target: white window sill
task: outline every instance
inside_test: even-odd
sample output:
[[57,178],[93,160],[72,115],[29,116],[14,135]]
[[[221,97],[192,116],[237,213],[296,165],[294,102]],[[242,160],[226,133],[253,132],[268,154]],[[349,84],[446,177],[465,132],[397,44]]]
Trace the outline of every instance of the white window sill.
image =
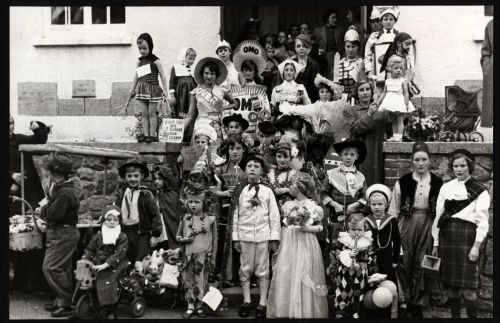
[[130,36],[126,36],[120,37],[112,36],[114,37],[102,38],[63,38],[55,38],[51,37],[41,38],[37,40],[36,39],[32,46],[39,47],[62,46],[86,46],[105,45],[132,46],[132,40]]

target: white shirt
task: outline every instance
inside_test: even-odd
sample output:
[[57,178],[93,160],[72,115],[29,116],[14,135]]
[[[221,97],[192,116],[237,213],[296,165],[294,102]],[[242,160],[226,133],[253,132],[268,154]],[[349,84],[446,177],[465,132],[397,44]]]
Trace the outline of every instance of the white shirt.
[[[121,206],[122,214],[122,219],[123,225],[133,225],[139,223],[138,200],[140,194],[140,190],[131,190],[128,187],[125,191]],[[130,215],[126,205],[126,198],[129,202],[130,208]]]
[[[412,177],[417,183],[415,194],[412,207],[420,209],[427,209],[430,189],[430,185],[431,179],[430,173],[428,173],[421,179],[416,176],[414,171]],[[393,196],[390,205],[388,213],[399,217],[401,209],[401,188],[398,180],[395,185],[393,189]]]
[[[459,219],[476,224],[476,242],[482,243],[487,234],[489,227],[489,215],[490,197],[487,190],[485,190],[471,203],[461,211],[451,216],[453,218]],[[437,202],[436,211],[436,217],[434,220],[432,227],[432,234],[434,241],[434,246],[439,246],[439,234],[440,228],[437,227],[439,219],[444,211],[444,204],[445,200],[462,200],[467,199],[467,191],[464,184],[470,177],[465,181],[459,181],[456,179],[446,183],[441,187]]]
[[294,81],[288,81],[284,80],[283,83],[273,88],[271,96],[271,104],[275,105],[278,102],[282,102],[287,101],[292,104],[296,104],[296,100],[297,96],[299,90],[302,90],[304,98],[303,104],[311,104],[311,101],[305,88],[303,84],[298,84]]

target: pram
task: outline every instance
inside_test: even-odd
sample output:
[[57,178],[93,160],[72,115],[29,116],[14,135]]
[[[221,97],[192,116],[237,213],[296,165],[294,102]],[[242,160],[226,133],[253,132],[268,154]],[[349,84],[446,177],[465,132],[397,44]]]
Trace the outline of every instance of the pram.
[[443,128],[439,135],[439,141],[445,141],[449,142],[458,141],[484,142],[484,138],[482,134],[476,130],[480,122],[481,111],[477,99],[479,91],[468,92],[456,85],[454,86],[445,86],[445,113],[443,121]]

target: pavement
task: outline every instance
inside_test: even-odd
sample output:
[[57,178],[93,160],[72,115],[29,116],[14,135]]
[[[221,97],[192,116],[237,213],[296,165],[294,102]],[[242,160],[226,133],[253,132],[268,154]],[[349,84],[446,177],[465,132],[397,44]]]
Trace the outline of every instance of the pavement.
[[[43,306],[51,301],[46,293],[26,293],[14,292],[10,294],[9,305],[9,319],[52,319],[50,312],[45,311]],[[207,313],[206,319],[241,319],[238,315],[239,305],[242,299],[240,290],[237,286],[223,291],[224,295],[229,298],[229,307],[221,312],[213,312]],[[148,306],[144,315],[139,319],[182,319],[183,314],[186,309],[184,304],[178,304],[175,308],[171,309],[159,307],[154,305]],[[450,318],[450,314],[448,308],[436,307],[430,306],[424,310],[424,318]],[[127,319],[132,317],[126,304],[118,306],[118,318]],[[491,312],[478,312],[478,318],[492,318],[493,316]],[[258,289],[252,290],[252,302],[256,304]],[[465,310],[462,310],[461,318],[467,318]],[[249,319],[254,319],[253,310]],[[192,319],[199,319],[195,314]]]

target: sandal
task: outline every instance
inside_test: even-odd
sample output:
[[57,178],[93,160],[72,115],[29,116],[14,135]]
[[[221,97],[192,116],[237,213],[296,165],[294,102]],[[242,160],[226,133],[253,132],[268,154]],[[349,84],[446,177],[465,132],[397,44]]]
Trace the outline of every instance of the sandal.
[[201,308],[196,309],[196,314],[197,312],[198,317],[203,318],[207,317],[206,316],[205,312],[204,312],[203,308],[199,307]]
[[194,310],[193,309],[189,309],[183,314],[183,318],[188,319],[192,317],[194,313]]

